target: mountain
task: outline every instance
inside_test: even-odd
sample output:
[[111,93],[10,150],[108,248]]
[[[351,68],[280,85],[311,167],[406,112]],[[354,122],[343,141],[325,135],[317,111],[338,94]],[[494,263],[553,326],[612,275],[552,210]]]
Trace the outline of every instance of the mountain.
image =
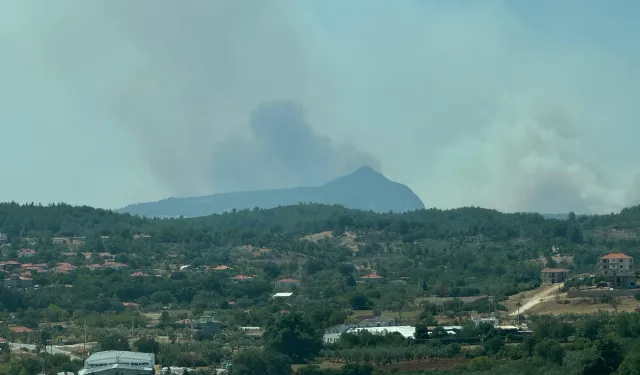
[[389,211],[402,212],[420,209],[424,209],[424,205],[418,196],[407,186],[390,180],[378,172],[369,167],[362,167],[351,174],[338,178],[318,187],[304,187],[224,193],[198,197],[176,198],[169,198],[157,202],[139,203],[127,206],[119,210],[120,212],[153,217],[193,217],[204,216],[233,210],[250,209],[257,207],[265,209],[302,203],[339,204],[352,209],[370,210],[376,212],[385,212]]

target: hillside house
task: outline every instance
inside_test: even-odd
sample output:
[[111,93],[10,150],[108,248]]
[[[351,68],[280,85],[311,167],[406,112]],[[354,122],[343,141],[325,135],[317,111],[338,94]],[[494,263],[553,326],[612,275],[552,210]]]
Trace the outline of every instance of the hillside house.
[[283,289],[292,289],[296,288],[300,286],[300,281],[296,279],[288,278],[284,278],[286,279],[281,279],[276,281],[275,284],[276,288]]
[[375,283],[383,283],[385,280],[385,278],[381,276],[374,272],[367,275],[360,277],[360,280],[364,282]]
[[226,265],[219,265],[214,267],[208,268],[212,271],[226,271],[231,269],[232,268]]
[[217,333],[221,332],[221,323],[217,321],[210,315],[204,315],[199,318],[191,321],[189,324],[190,328],[198,333],[202,337],[207,338],[211,337]]
[[128,264],[116,262],[108,261],[103,264],[104,267],[118,270],[128,267]]
[[54,272],[59,273],[69,273],[75,270],[76,268],[75,266],[69,263],[58,263],[55,268],[54,271]]
[[636,278],[633,259],[634,258],[623,253],[610,253],[599,258],[597,274],[607,281],[611,283],[611,287],[621,289],[636,288]]
[[0,244],[3,244],[8,242],[8,236],[6,234],[0,233]]
[[21,263],[14,260],[9,260],[11,261],[0,262],[0,269],[6,271],[12,271],[21,268]]
[[19,250],[18,255],[19,258],[32,257],[34,257],[37,253],[35,250],[27,248]]
[[14,274],[9,276],[9,277],[4,279],[4,287],[7,288],[27,288],[32,286],[33,284],[32,279],[29,277]]
[[568,277],[568,270],[563,268],[545,268],[541,270],[541,279],[543,284],[550,284],[561,283],[566,281]]
[[230,280],[237,282],[248,281],[253,280],[253,277],[242,274],[238,274],[238,275],[231,277]]

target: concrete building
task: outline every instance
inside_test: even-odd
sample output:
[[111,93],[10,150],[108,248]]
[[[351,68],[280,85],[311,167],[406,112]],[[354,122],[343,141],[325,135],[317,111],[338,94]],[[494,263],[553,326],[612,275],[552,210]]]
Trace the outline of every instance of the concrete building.
[[567,279],[569,270],[561,268],[545,268],[541,270],[541,279],[543,284],[552,284],[565,282]]
[[610,253],[600,258],[598,264],[598,275],[610,283],[613,288],[623,289],[636,288],[636,278],[634,266],[633,257],[622,253]]
[[103,351],[94,353],[86,359],[84,366],[78,373],[78,375],[154,375],[155,358],[155,354],[124,351]]
[[197,332],[200,336],[205,338],[209,338],[221,331],[221,323],[217,321],[210,315],[204,315],[199,318],[191,321],[190,324],[190,328]]
[[4,287],[7,288],[28,288],[32,286],[33,282],[31,278],[14,274],[9,276],[9,277],[4,279]]

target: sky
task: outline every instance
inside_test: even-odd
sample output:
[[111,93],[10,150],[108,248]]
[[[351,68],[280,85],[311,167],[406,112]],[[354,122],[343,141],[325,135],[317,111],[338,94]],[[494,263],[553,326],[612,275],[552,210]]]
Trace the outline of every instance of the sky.
[[412,188],[428,207],[448,208],[478,206],[508,211],[607,213],[640,203],[640,146],[640,50],[638,46],[640,6],[638,0],[490,1],[344,0],[338,1],[286,0],[272,1],[72,0],[8,0],[0,3],[0,130],[3,177],[0,181],[0,201],[84,204],[106,208],[176,196],[193,196],[229,191],[317,185],[367,165]]

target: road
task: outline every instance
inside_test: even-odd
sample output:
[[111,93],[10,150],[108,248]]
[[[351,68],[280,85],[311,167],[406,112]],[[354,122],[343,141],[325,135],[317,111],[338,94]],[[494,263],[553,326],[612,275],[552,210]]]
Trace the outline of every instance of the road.
[[519,309],[517,309],[509,314],[511,316],[517,316],[519,311],[520,315],[521,314],[542,302],[546,301],[552,298],[564,285],[564,283],[559,283],[553,285],[538,292],[532,296],[524,303],[523,303]]
[[[66,355],[75,360],[82,360],[82,358],[73,354],[62,347],[53,345],[55,346],[48,345],[50,346],[46,346],[46,351],[53,354],[57,354]],[[32,344],[27,344],[10,342],[9,346],[12,351],[17,351],[23,348],[31,351],[36,350],[36,345]]]

